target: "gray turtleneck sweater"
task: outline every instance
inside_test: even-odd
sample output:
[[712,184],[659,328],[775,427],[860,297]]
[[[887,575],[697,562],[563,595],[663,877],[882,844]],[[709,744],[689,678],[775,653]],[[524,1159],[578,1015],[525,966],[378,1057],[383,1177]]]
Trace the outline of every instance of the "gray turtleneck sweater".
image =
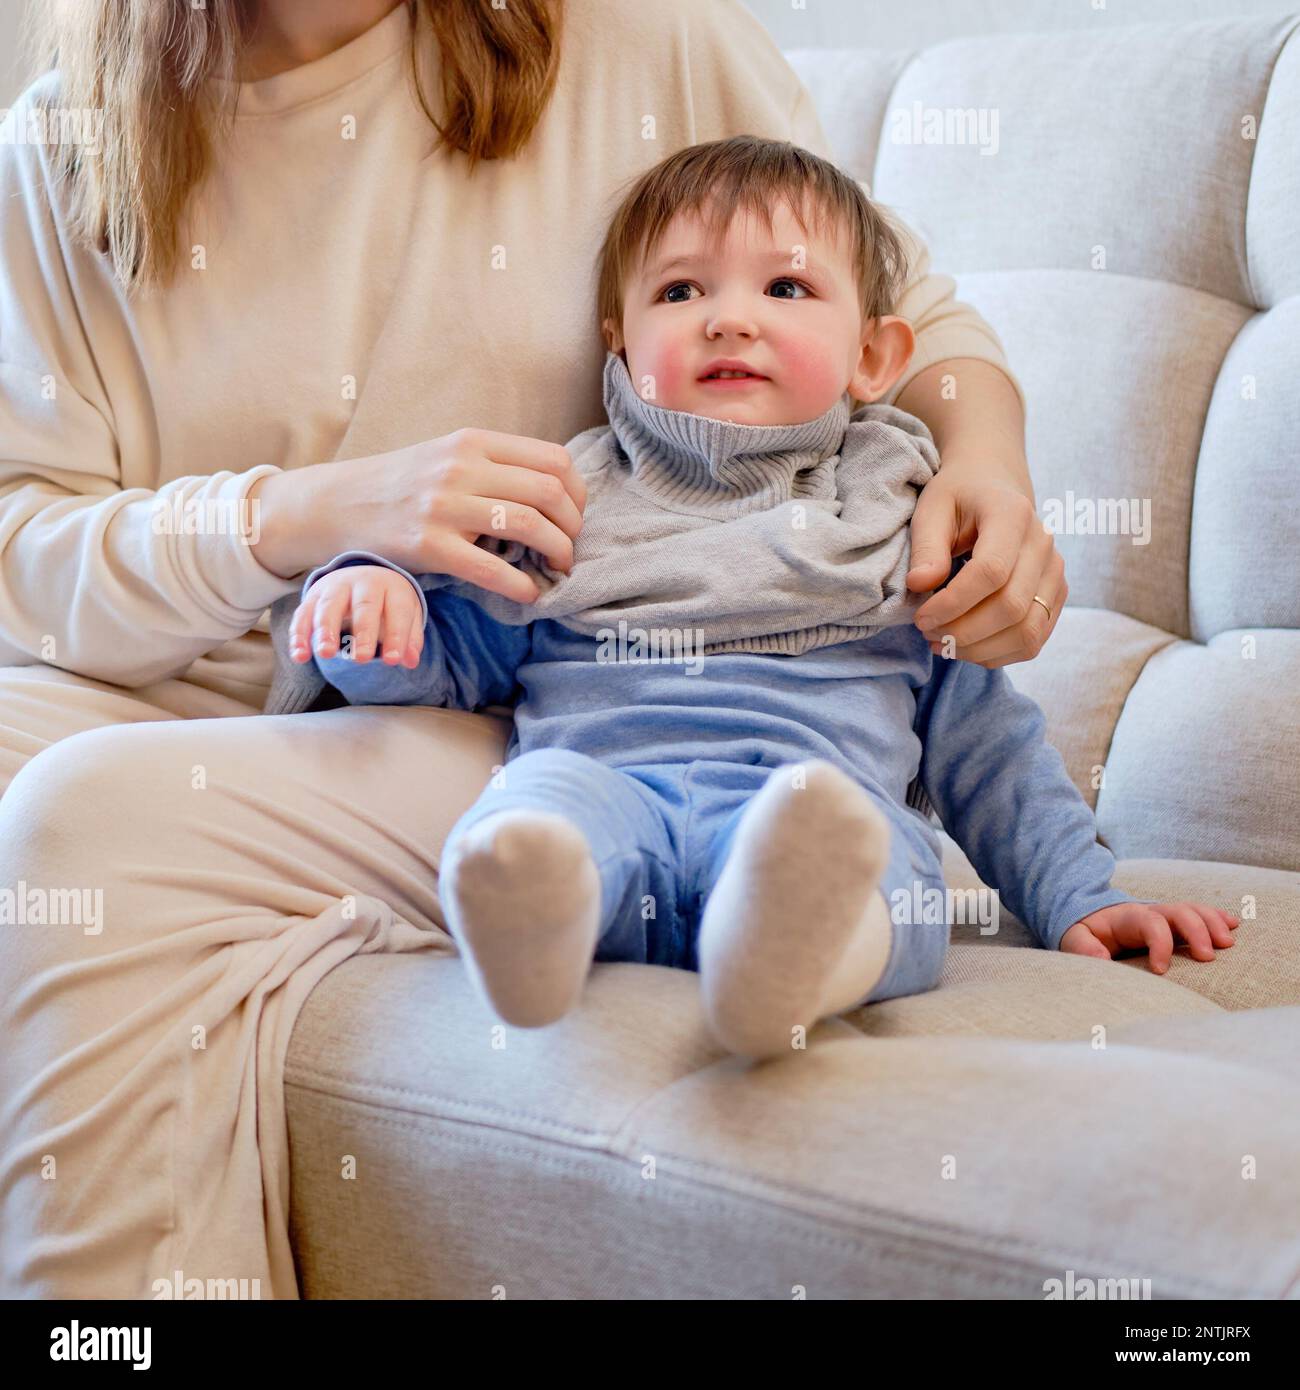
[[[604,402],[610,422],[576,436],[566,447],[587,485],[587,503],[570,574],[552,569],[542,556],[512,541],[480,540],[536,580],[540,597],[526,606],[448,576],[421,576],[417,586],[425,591],[452,588],[471,597],[498,621],[516,625],[547,618],[589,637],[625,622],[628,630],[691,630],[702,653],[749,652],[791,655],[869,636],[887,627],[909,622],[923,598],[906,590],[909,524],[919,492],[938,468],[937,453],[924,423],[891,406],[865,404],[852,413],[847,392],[819,417],[804,423],[771,426],[734,423],[666,408],[641,398],[620,355],[609,353],[604,368]],[[287,657],[287,628],[298,599],[290,595],[271,610],[277,670],[265,711],[275,714],[308,708],[325,684],[314,663],[296,666]],[[301,591],[338,564],[376,557],[351,550],[308,576]]]

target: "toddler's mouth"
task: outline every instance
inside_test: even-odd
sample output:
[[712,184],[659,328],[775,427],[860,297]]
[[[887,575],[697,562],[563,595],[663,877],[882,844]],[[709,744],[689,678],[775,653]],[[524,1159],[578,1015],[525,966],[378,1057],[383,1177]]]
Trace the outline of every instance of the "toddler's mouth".
[[738,386],[770,380],[741,361],[732,360],[711,363],[704,373],[698,378],[699,384]]

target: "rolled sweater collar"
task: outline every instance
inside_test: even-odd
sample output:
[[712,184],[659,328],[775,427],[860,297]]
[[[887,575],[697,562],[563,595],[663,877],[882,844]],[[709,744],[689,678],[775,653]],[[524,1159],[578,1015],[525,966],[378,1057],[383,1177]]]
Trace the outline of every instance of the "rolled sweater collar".
[[737,514],[775,505],[795,497],[834,497],[834,469],[851,415],[848,391],[821,415],[807,422],[777,425],[734,423],[661,406],[640,397],[623,357],[609,351],[605,364],[603,380],[605,408],[614,434],[629,464],[634,486],[664,502],[720,514]]

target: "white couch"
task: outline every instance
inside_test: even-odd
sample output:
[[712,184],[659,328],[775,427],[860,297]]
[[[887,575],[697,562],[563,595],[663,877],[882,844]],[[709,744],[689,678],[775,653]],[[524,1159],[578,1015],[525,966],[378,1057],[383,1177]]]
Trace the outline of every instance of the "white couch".
[[[1138,959],[1109,963],[1035,950],[1014,921],[991,939],[957,927],[942,988],[823,1025],[806,1052],[756,1067],[722,1055],[704,1031],[694,975],[650,966],[598,965],[580,1011],[547,1031],[509,1031],[501,1049],[457,959],[367,955],[342,964],[312,994],[296,1027],[287,1074],[295,1245],[306,1296],[423,1297],[731,1297],[938,1296],[1042,1298],[1047,1279],[1150,1278],[1154,1297],[1300,1296],[1300,632],[1300,36],[1295,18],[964,39],[913,52],[794,51],[841,162],[928,237],[936,262],[999,330],[1030,399],[1029,448],[1040,503],[1130,498],[1150,502],[1150,536],[1062,534],[1071,601],[1044,655],[1007,673],[1046,709],[1050,731],[1120,864],[1117,883],[1141,898],[1211,900],[1244,917],[1235,946],[1207,965],[1180,955],[1162,979]],[[898,141],[892,121],[916,108],[997,112],[997,150]],[[975,881],[951,844],[952,886]],[[357,1156],[358,1180],[340,1178],[341,1155]]]

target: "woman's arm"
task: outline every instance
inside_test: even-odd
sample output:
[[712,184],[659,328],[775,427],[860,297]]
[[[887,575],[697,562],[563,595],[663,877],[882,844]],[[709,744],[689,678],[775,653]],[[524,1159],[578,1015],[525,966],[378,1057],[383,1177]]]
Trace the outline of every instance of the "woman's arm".
[[[268,605],[298,588],[297,575],[355,541],[407,560],[419,570],[460,573],[528,601],[535,596],[528,578],[457,533],[492,534],[536,545],[560,568],[569,567],[585,492],[561,445],[470,430],[378,458],[339,461],[286,472],[272,465],[179,478],[158,487],[124,486],[123,452],[157,435],[152,400],[131,370],[131,332],[116,295],[98,282],[108,273],[69,236],[41,147],[0,139],[0,498],[0,666],[46,664],[127,687],[138,687],[181,673],[197,658],[252,628]],[[25,121],[26,97],[5,119]]]
[[1005,372],[985,360],[953,358],[927,367],[895,395],[894,405],[922,420],[929,428],[942,457],[940,466],[959,465],[962,453],[982,452],[991,473],[1001,472],[1006,482],[1033,502],[1033,490],[1024,447],[1024,413],[1019,392]]
[[[46,664],[126,686],[144,685],[181,671],[200,655],[251,628],[267,605],[294,586],[263,568],[249,550],[247,492],[273,468],[180,478],[158,489],[123,487],[120,440],[146,437],[154,427],[148,399],[133,400],[125,389],[110,398],[105,382],[113,377],[92,347],[91,326],[116,339],[115,326],[104,323],[106,295],[88,304],[81,291],[100,271],[57,224],[58,190],[50,188],[43,147],[0,140],[0,517],[0,665]],[[26,119],[21,102],[6,120]]]
[[[1018,388],[999,368],[984,360],[955,358],[928,366],[897,395],[894,404],[928,424],[940,453],[940,472],[923,491],[912,522],[912,564],[907,583],[915,591],[926,591],[947,580],[953,555],[973,553],[949,587],[931,597],[916,613],[916,625],[932,639],[932,650],[942,650],[943,638],[951,639],[949,654],[991,668],[1034,657],[1055,628],[1068,592],[1063,561],[1050,534],[1038,521],[1024,447],[1024,413]],[[1034,598],[1035,593],[1051,607],[1050,615]]]

